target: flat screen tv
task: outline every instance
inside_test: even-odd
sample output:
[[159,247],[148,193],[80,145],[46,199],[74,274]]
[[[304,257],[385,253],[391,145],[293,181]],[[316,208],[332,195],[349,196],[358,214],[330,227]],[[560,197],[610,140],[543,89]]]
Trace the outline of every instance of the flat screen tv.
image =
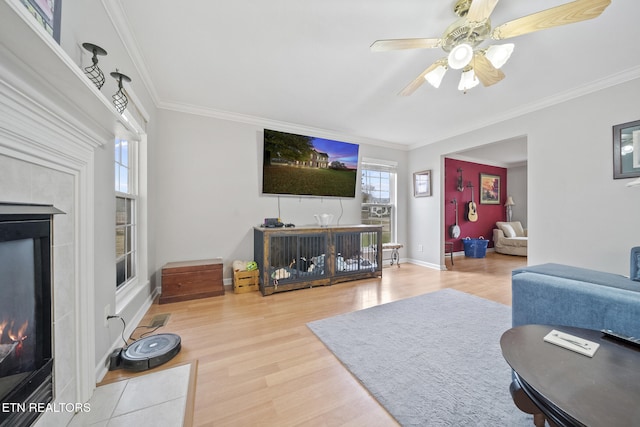
[[264,134],[264,144],[262,194],[332,197],[355,197],[357,180],[358,150],[359,146],[355,144],[308,136],[300,135],[265,129]]

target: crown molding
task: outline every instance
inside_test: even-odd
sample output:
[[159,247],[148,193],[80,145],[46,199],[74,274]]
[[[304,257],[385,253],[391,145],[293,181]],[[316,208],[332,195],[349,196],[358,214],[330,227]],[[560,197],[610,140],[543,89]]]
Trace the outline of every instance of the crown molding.
[[640,66],[631,68],[581,86],[575,87],[552,96],[518,107],[496,116],[491,119],[447,130],[440,133],[434,133],[430,139],[417,141],[407,144],[349,135],[287,122],[283,122],[255,116],[169,101],[161,99],[153,83],[150,72],[145,62],[122,6],[122,0],[101,0],[117,33],[157,108],[260,126],[305,133],[312,133],[322,137],[333,138],[358,142],[405,151],[409,151],[441,141],[475,131],[482,128],[509,120],[604,89],[636,79],[640,74]]
[[511,110],[503,114],[495,116],[492,120],[489,120],[463,127],[458,127],[452,132],[440,134],[429,140],[417,142],[409,145],[410,150],[415,149],[441,141],[475,131],[483,128],[528,114],[537,111],[574,99],[608,88],[640,78],[640,65],[589,83],[559,93],[532,103],[527,104]]
[[312,127],[292,123],[254,116],[186,104],[178,103],[162,102],[157,108],[178,112],[202,116],[235,122],[292,133],[297,133],[324,138],[377,146],[394,149],[402,151],[408,151],[408,147],[405,145],[387,141],[368,138]]
[[[109,18],[128,55],[131,59],[136,70],[141,77],[143,83],[156,107],[160,104],[160,100],[149,71],[134,35],[121,3],[119,0],[102,0],[102,3]],[[148,122],[148,114],[143,110],[141,113]],[[142,108],[142,104],[137,101],[136,105]]]

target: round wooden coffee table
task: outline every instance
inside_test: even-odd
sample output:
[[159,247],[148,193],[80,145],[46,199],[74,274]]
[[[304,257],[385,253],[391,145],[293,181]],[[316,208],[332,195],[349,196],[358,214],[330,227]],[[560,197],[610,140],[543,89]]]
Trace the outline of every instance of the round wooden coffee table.
[[[503,334],[500,342],[504,358],[515,372],[514,378],[526,395],[544,415],[551,425],[566,426],[625,426],[640,425],[640,410],[638,406],[640,399],[640,349],[603,337],[602,332],[572,327],[539,325],[525,325],[510,329]],[[544,341],[544,336],[554,329],[601,344],[592,358]],[[516,405],[522,409],[522,403],[516,401]]]

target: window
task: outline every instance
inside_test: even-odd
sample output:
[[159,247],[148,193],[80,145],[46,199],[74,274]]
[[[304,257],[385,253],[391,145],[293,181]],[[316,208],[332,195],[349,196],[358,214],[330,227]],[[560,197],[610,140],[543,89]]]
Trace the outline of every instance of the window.
[[136,267],[136,200],[135,181],[134,144],[126,140],[116,139],[115,144],[115,175],[116,209],[115,227],[116,237],[116,288],[120,287],[135,277]]
[[382,243],[388,243],[395,241],[396,223],[395,225],[396,211],[396,164],[389,162],[379,160],[363,159],[362,164],[362,188],[361,223],[369,225],[382,225]]

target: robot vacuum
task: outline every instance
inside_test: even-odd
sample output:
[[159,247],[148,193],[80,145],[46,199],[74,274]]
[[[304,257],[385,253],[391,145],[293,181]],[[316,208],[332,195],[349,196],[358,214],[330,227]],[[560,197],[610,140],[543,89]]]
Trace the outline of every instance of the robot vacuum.
[[164,333],[145,337],[138,340],[121,352],[121,365],[123,369],[134,371],[141,371],[148,370],[167,362],[177,355],[181,348],[181,339],[177,334]]

